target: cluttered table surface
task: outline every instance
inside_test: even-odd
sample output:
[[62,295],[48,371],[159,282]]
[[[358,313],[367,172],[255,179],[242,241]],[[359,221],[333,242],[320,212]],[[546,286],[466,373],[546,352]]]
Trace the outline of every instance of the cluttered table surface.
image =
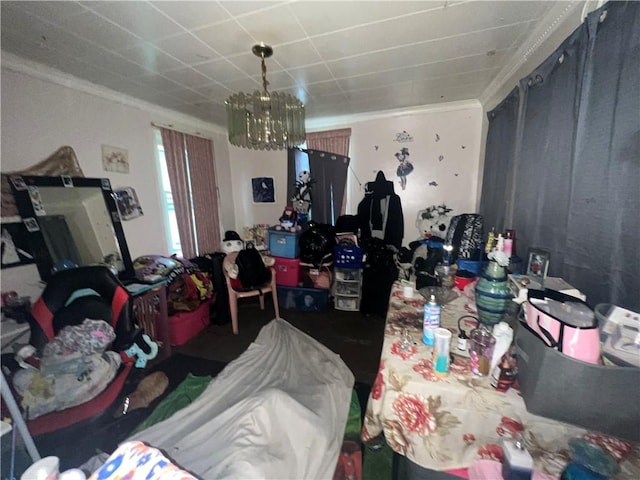
[[473,375],[469,355],[457,350],[458,319],[470,313],[469,297],[460,296],[442,306],[440,325],[451,331],[453,338],[451,349],[454,359],[445,378],[436,375],[432,361],[432,348],[422,342],[422,324],[425,299],[416,291],[411,298],[405,298],[400,284],[396,283],[391,292],[378,374],[369,397],[361,438],[365,443],[378,442],[382,433],[390,448],[422,467],[437,470],[468,468],[477,460],[484,459],[501,460],[503,455],[502,441],[520,437],[534,461],[534,471],[558,477],[569,460],[568,440],[577,437],[584,438],[601,446],[621,464],[621,478],[640,478],[639,445],[528,413],[523,399],[516,385],[503,393],[491,386],[489,377]]

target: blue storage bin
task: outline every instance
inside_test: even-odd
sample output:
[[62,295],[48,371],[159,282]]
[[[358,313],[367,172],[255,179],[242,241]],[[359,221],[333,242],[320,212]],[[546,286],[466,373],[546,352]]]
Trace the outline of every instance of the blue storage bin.
[[277,230],[273,227],[268,229],[268,238],[270,254],[273,256],[288,258],[299,258],[299,240],[300,232],[293,232],[282,230]]
[[456,264],[459,270],[466,270],[471,272],[477,275],[481,275],[480,274],[486,265],[488,263],[486,262],[467,260],[457,259]]
[[329,289],[321,289],[298,287],[277,286],[277,290],[278,302],[281,309],[294,310],[308,312],[323,312],[328,308],[329,302]]

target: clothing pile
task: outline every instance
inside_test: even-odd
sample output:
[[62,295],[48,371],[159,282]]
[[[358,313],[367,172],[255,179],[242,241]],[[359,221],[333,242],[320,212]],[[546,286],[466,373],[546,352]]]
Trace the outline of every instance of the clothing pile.
[[13,384],[17,393],[22,397],[21,406],[30,420],[53,411],[58,411],[84,403],[94,398],[106,388],[116,375],[121,363],[121,356],[117,353],[107,349],[115,338],[114,330],[110,325],[101,320],[86,319],[82,324],[64,327],[51,342],[44,347],[42,358],[35,364],[21,362],[22,369],[14,373]]

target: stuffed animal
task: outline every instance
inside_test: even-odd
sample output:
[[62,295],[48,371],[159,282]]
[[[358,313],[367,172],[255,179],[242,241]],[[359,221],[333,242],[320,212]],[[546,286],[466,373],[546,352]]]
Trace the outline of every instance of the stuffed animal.
[[291,200],[293,203],[293,207],[298,214],[299,217],[303,215],[305,220],[312,205],[312,187],[314,180],[310,178],[310,175],[308,171],[302,171],[299,175],[299,179],[296,183],[295,191]]
[[[235,262],[235,258],[234,256],[233,261],[225,262],[224,263],[225,270],[232,281],[232,286],[235,288],[241,289],[242,287],[238,279],[238,273],[239,273],[237,264]],[[261,254],[262,259],[266,267],[272,267],[275,263],[275,258],[269,255]]]
[[419,211],[416,220],[416,227],[419,231],[420,235],[420,239],[434,240],[438,239],[442,242],[444,241],[450,221],[449,214],[452,210],[444,204],[438,205],[433,205],[424,209]]
[[286,206],[281,217],[279,218],[280,226],[287,230],[295,231],[297,226],[298,218],[298,213],[294,209],[294,208],[290,206]]
[[223,241],[222,248],[223,252],[227,254],[234,252],[238,252],[244,248],[244,243],[238,233],[234,231],[226,231]]

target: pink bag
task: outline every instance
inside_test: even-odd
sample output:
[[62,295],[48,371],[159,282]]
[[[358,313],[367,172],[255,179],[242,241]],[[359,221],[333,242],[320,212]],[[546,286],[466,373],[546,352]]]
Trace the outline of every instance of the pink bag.
[[547,345],[558,350],[568,356],[586,362],[596,364],[600,363],[600,343],[598,322],[592,309],[581,299],[552,290],[541,290],[529,289],[526,307],[526,323]]

